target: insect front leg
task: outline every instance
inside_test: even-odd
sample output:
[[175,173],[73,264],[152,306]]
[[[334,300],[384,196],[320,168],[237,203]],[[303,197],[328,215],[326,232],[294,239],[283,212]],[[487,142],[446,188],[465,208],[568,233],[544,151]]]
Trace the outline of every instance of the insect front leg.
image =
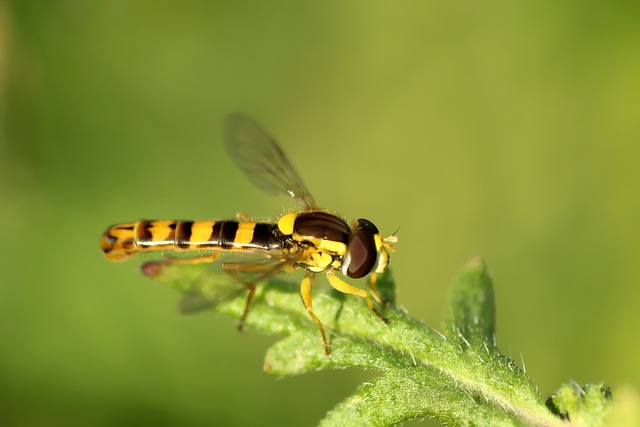
[[375,307],[371,299],[368,295],[367,292],[359,288],[350,285],[341,279],[336,276],[332,271],[327,271],[327,277],[330,284],[333,288],[341,292],[361,297],[365,299],[369,308],[375,313],[377,317],[381,319],[384,323],[388,323],[388,319],[382,316],[379,311]]
[[311,291],[312,286],[313,274],[307,271],[301,283],[300,289],[300,293],[306,310],[318,327],[321,333],[323,341],[325,353],[326,356],[330,356],[331,352],[325,332],[322,323],[312,310],[312,306]]
[[369,284],[370,292],[372,296],[378,303],[383,304],[383,302],[381,298],[377,292],[375,287],[377,279],[377,273],[374,272],[370,274]]

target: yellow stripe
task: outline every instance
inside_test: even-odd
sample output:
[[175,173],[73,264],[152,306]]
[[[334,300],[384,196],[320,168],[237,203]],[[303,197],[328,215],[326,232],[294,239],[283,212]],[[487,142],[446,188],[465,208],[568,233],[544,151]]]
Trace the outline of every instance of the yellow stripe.
[[347,252],[347,245],[341,242],[337,241],[310,236],[303,236],[296,232],[292,234],[293,239],[299,242],[303,241],[307,241],[312,243],[319,251],[326,251],[334,254],[341,255],[345,255]]
[[153,221],[149,227],[149,231],[151,234],[151,241],[156,242],[161,242],[169,240],[173,240],[173,230],[168,227],[176,221],[164,220],[160,220],[158,221]]
[[192,226],[191,231],[191,235],[189,239],[190,243],[199,243],[208,242],[210,238],[215,221],[195,221]]
[[344,243],[330,240],[322,240],[316,245],[319,249],[324,250],[340,255],[344,255],[347,251],[347,247]]
[[239,222],[238,227],[234,240],[234,245],[241,245],[250,243],[252,241],[254,233],[254,229],[256,224],[255,222]]

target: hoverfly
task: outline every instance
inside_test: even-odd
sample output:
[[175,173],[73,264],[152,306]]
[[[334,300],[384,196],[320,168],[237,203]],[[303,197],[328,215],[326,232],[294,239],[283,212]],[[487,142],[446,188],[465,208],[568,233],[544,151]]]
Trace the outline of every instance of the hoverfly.
[[306,272],[300,284],[300,292],[305,309],[320,330],[326,356],[331,353],[324,327],[312,309],[311,288],[315,273],[325,273],[331,286],[341,292],[364,298],[369,308],[383,321],[387,321],[376,308],[367,292],[349,284],[336,275],[337,271],[354,280],[370,275],[369,287],[373,298],[381,302],[375,290],[376,275],[384,271],[389,261],[389,253],[394,251],[393,245],[397,240],[396,236],[383,237],[372,222],[361,218],[353,221],[351,228],[341,216],[318,207],[298,174],[274,138],[258,124],[247,116],[237,113],[229,116],[224,125],[225,146],[234,161],[255,185],[271,194],[286,193],[302,206],[302,211],[283,214],[274,222],[256,222],[241,213],[233,220],[186,221],[182,220],[143,220],[110,226],[104,233],[101,240],[101,248],[108,259],[115,261],[126,260],[137,252],[160,251],[190,251],[199,254],[191,258],[170,258],[162,262],[212,262],[223,253],[249,253],[262,256],[262,261],[221,262],[222,269],[249,290],[244,311],[239,326],[241,330],[249,311],[257,283],[277,273],[302,269]]

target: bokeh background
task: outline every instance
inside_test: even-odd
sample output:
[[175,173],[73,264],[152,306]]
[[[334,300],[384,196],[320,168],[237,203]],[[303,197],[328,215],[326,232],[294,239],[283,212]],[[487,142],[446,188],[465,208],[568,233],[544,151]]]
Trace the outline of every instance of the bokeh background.
[[260,371],[264,352],[275,339],[253,333],[237,334],[234,321],[211,314],[180,318],[175,311],[178,295],[141,277],[135,261],[115,265],[104,259],[98,248],[99,235],[111,223],[142,218],[226,218],[240,211],[268,218],[291,206],[291,201],[262,194],[232,164],[221,146],[221,123],[225,115],[238,109],[256,116],[278,137],[320,204],[352,217],[369,217],[388,235],[399,228],[397,251],[392,260],[400,302],[414,316],[439,329],[449,285],[470,255],[482,254],[493,272],[498,310],[499,348],[523,362],[544,396],[571,379],[580,383],[604,381],[616,388],[640,384],[640,202],[640,3],[620,1],[348,1],[299,2],[295,1],[13,0],[0,5],[0,424],[14,426],[85,426],[314,425],[329,409],[375,373],[354,370],[316,373],[280,381]]

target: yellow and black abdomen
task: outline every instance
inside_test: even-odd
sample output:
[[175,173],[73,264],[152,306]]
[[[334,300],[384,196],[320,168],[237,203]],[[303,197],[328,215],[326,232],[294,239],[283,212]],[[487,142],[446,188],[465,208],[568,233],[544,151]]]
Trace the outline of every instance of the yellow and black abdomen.
[[177,251],[198,250],[222,250],[226,251],[241,250],[267,251],[282,250],[285,244],[275,224],[250,222],[251,221],[206,221],[142,220],[134,223],[117,224],[109,228],[103,235],[101,242],[102,250],[109,259],[116,261],[125,260],[137,252],[165,250]]

